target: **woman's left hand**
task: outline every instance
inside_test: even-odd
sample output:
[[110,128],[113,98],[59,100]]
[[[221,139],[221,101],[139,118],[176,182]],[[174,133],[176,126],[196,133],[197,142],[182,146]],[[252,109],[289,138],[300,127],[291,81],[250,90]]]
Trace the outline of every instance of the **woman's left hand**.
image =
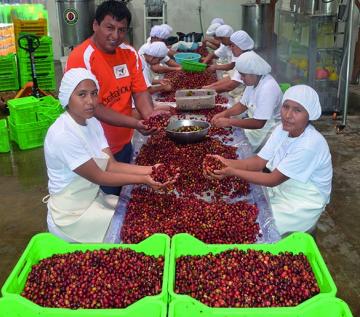
[[155,128],[149,128],[145,125],[143,120],[139,120],[137,124],[136,130],[137,130],[142,134],[146,136],[149,135],[155,134],[159,132],[159,129]]

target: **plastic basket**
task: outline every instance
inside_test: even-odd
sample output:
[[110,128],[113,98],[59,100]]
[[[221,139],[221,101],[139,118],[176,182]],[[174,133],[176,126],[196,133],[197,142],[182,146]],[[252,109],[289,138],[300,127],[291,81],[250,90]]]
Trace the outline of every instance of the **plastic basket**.
[[43,146],[44,141],[49,125],[49,121],[47,120],[39,121],[31,123],[19,124],[14,124],[11,120],[11,116],[9,121],[10,131],[10,139],[18,144],[19,148],[22,150],[30,149]]
[[17,71],[15,73],[4,75],[5,74],[0,74],[0,91],[17,90],[19,89],[19,83]]
[[37,109],[37,118],[39,121],[46,120],[48,121],[50,126],[64,111],[64,110],[60,104],[59,100],[51,96],[46,96],[39,99],[39,105]]
[[11,76],[11,74],[16,74],[17,76],[17,70],[16,55],[14,54],[9,54],[5,56],[0,56],[0,75],[2,75],[4,74],[8,76]]
[[38,105],[38,99],[33,96],[26,97],[7,100],[7,104],[10,112],[10,120],[15,124],[22,124],[35,122],[37,121],[36,112]]
[[[35,57],[53,57],[52,37],[48,36],[43,36],[39,39],[40,45],[35,51],[34,54]],[[19,47],[17,42],[17,47],[18,57],[20,58],[29,59],[29,53],[25,50]],[[24,39],[21,45],[27,47],[27,43]]]
[[174,55],[174,56],[176,63],[180,64],[184,61],[186,60],[189,61],[193,61],[198,62],[200,60],[201,56],[200,54],[194,53],[178,53]]
[[21,34],[26,33],[34,34],[38,36],[45,36],[48,34],[47,21],[46,19],[40,18],[42,19],[32,20],[22,20],[15,17],[13,17],[14,29],[16,38],[17,36],[18,38]]
[[[53,73],[54,75],[54,61],[52,56],[44,58],[45,57],[36,57],[35,60],[35,66],[36,74],[47,73]],[[19,60],[19,66],[20,76],[26,76],[31,75],[31,64],[29,60],[29,58],[22,58],[20,59]]]
[[185,111],[194,110],[206,109],[210,109],[215,107],[215,103],[216,91],[212,89],[185,89],[183,90],[177,90],[175,94],[176,105],[177,109]]
[[[0,316],[13,317],[37,317],[41,316],[46,317],[117,317],[167,317],[167,308],[165,304],[160,302],[144,299],[140,305],[131,305],[125,309],[106,309],[86,310],[82,309],[78,310],[43,308],[39,309],[39,307],[30,302],[25,299],[11,295],[0,299]],[[41,315],[39,314],[41,309]]]
[[[303,252],[307,257],[315,276],[320,289],[320,294],[313,297],[314,298],[324,294],[328,297],[335,297],[337,289],[317,246],[310,234],[300,233],[294,233],[280,241],[274,244],[258,244],[242,245],[240,244],[228,245],[206,244],[188,234],[177,234],[172,239],[172,246],[170,256],[170,265],[168,289],[171,300],[180,299],[185,299],[189,301],[199,303],[197,300],[187,295],[176,294],[174,291],[176,267],[176,258],[186,255],[204,255],[210,253],[216,254],[236,247],[240,250],[246,250],[250,249],[268,251],[273,254],[278,254],[279,252],[290,251],[294,253]],[[270,311],[274,308],[265,308]],[[290,310],[294,307],[286,307]],[[235,310],[240,308],[232,308]]]
[[[119,248],[129,248],[137,252],[143,252],[148,255],[157,256],[165,256],[162,289],[160,294],[153,296],[148,296],[143,298],[124,309],[115,309],[103,310],[106,317],[106,312],[112,313],[115,311],[125,311],[134,306],[142,307],[142,304],[148,302],[158,302],[166,304],[168,299],[167,288],[170,245],[170,238],[164,234],[155,234],[138,244],[80,244],[68,243],[49,233],[41,233],[34,236],[31,240],[4,284],[1,290],[3,297],[12,296],[20,301],[25,301],[36,309],[39,315],[43,315],[44,311],[55,312],[60,311],[60,309],[54,308],[44,308],[20,296],[26,282],[27,277],[31,270],[32,265],[36,264],[42,259],[49,257],[55,254],[62,254],[70,252],[102,249]],[[92,312],[94,316],[98,316],[95,312],[102,311],[98,309],[86,309],[81,312]],[[142,311],[143,316],[148,316],[147,310]],[[129,314],[125,316],[135,316]],[[82,317],[87,315],[78,315]],[[65,311],[69,309],[62,309]]]
[[[56,84],[55,73],[53,72],[42,74],[44,73],[38,73],[36,70],[36,76],[38,84],[39,87],[44,90],[50,90],[54,91],[56,88]],[[23,86],[29,82],[33,82],[32,81],[31,73],[26,73],[21,75],[20,81],[20,85]]]
[[244,308],[240,309],[218,308],[216,309],[210,308],[198,302],[192,302],[184,300],[176,300],[170,303],[168,317],[225,317],[223,316],[232,317],[294,317],[352,317],[352,314],[347,304],[343,301],[337,298],[321,297],[311,299],[295,308],[291,309],[281,307],[268,309],[269,308]]
[[205,71],[208,65],[204,63],[202,63],[191,61],[185,60],[181,62],[181,65],[183,70],[189,72],[201,72]]
[[0,122],[0,153],[5,153],[10,151],[10,145],[8,129],[7,123],[6,119],[1,119]]
[[284,93],[287,89],[291,87],[291,84],[289,83],[280,83],[279,85],[282,92]]

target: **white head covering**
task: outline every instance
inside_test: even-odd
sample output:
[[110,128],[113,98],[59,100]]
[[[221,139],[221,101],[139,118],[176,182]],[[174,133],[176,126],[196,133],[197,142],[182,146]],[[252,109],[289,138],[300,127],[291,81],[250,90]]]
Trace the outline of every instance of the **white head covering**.
[[213,23],[215,24],[211,24],[208,28],[206,32],[206,35],[213,36],[215,35],[216,31],[217,28],[221,26],[221,24],[219,23]]
[[250,37],[248,33],[242,30],[241,30],[233,33],[230,37],[230,41],[240,48],[243,51],[248,50],[252,50],[254,47],[254,42],[252,38]]
[[168,38],[170,35],[169,28],[162,25],[156,25],[152,27],[150,33],[150,37],[156,37],[164,40]]
[[173,31],[173,29],[170,25],[166,24],[162,24],[161,27],[163,27],[167,29],[170,35]]
[[97,88],[99,89],[99,85],[97,80],[95,76],[91,72],[84,68],[72,68],[64,74],[60,84],[59,93],[58,97],[61,104],[64,108],[68,105],[71,95],[80,82],[87,79],[93,80],[95,83]]
[[282,104],[287,100],[291,100],[296,102],[300,104],[305,108],[309,115],[309,120],[317,120],[321,115],[321,105],[319,99],[318,93],[314,89],[309,86],[305,85],[296,85],[287,89],[284,94],[282,100]]
[[216,29],[215,35],[218,37],[230,37],[233,33],[234,32],[231,26],[227,25],[222,25]]
[[253,51],[249,51],[242,54],[238,57],[235,65],[238,72],[245,74],[264,75],[265,75],[271,72],[271,66],[261,57],[258,54]]
[[162,58],[166,56],[168,52],[168,48],[166,46],[164,42],[158,41],[156,42],[154,42],[146,46],[145,50],[144,48],[144,53],[151,56],[156,57],[160,57]]
[[219,23],[220,25],[224,25],[225,23],[223,19],[221,18],[214,18],[214,20],[213,18],[210,24],[210,25],[215,23]]

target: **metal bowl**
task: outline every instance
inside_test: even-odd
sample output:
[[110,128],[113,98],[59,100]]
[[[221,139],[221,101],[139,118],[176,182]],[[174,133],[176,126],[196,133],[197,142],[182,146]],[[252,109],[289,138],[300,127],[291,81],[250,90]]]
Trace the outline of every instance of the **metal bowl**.
[[[178,143],[194,143],[202,141],[206,136],[211,125],[207,122],[199,120],[183,120],[171,120],[166,129],[167,135],[174,141]],[[204,129],[191,132],[175,132],[175,130],[181,127],[185,127],[186,126],[198,126]]]

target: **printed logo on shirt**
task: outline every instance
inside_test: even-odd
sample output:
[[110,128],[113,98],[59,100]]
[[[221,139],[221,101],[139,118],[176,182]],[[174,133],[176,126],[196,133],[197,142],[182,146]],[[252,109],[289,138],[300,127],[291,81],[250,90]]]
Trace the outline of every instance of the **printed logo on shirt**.
[[129,72],[126,64],[121,64],[123,65],[118,65],[113,67],[115,78],[116,76],[116,79],[127,77],[129,76]]
[[113,90],[109,91],[109,93],[103,97],[102,102],[104,105],[109,106],[117,102],[121,99],[121,95],[131,93],[131,87],[129,86],[124,86],[120,87],[117,87],[116,90]]

